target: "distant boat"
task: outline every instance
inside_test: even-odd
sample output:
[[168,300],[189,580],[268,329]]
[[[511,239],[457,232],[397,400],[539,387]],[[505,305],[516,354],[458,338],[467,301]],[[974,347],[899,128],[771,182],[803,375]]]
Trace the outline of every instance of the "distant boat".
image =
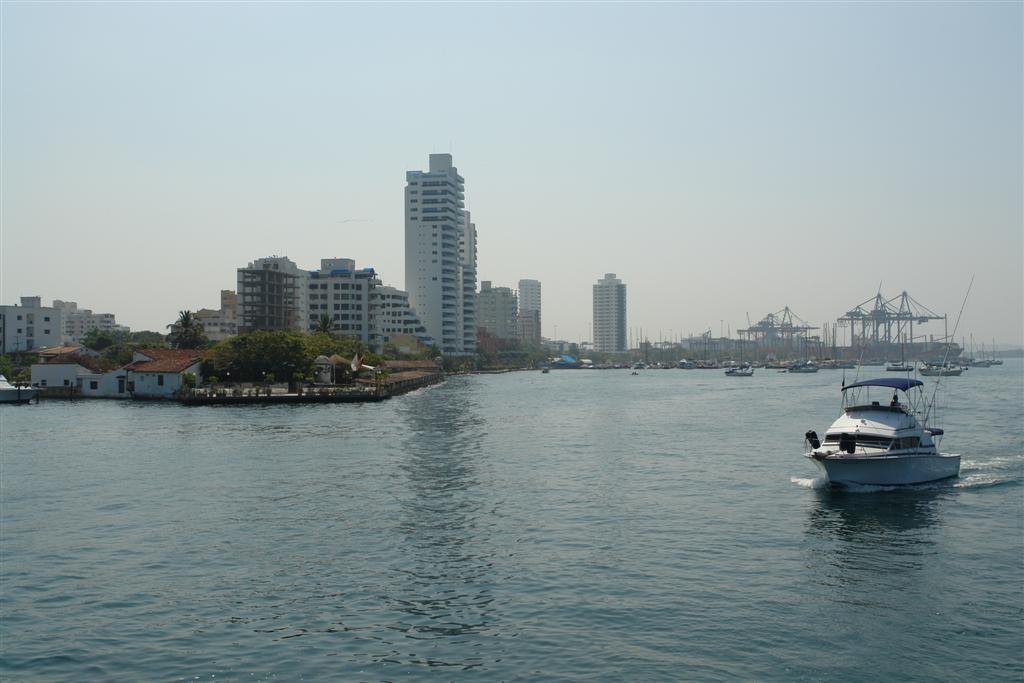
[[735,377],[751,377],[754,373],[754,368],[748,363],[741,366],[731,368],[725,371],[724,375]]
[[901,361],[902,362],[893,362],[886,366],[886,370],[890,372],[914,372],[914,365],[909,365]]
[[963,368],[949,364],[943,365],[931,365],[929,364],[922,367],[919,371],[922,376],[958,376],[962,373]]
[[26,404],[38,395],[38,389],[29,387],[22,387],[10,384],[4,375],[0,375],[0,403]]
[[787,368],[789,373],[816,373],[819,369],[817,365],[812,361],[804,361],[802,362],[797,362]]

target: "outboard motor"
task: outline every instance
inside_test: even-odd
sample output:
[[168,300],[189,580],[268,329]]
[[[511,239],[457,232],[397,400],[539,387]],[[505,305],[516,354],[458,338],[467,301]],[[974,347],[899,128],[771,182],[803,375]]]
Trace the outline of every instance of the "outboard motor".
[[812,430],[808,430],[805,434],[805,440],[809,442],[812,448],[813,449],[817,449],[820,447],[821,443],[816,433],[816,431]]
[[839,440],[839,450],[844,451],[850,454],[854,454],[856,447],[856,438],[854,434],[842,433]]

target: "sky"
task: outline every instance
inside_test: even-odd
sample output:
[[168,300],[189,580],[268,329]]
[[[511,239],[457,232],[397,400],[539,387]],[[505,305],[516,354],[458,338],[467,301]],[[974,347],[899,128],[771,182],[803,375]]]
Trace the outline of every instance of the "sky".
[[[973,275],[974,281],[957,334],[1003,345],[1024,343],[1024,54],[1023,3],[328,3],[4,3],[0,7],[2,179],[0,202],[0,304],[31,295],[75,301],[135,329],[163,329],[182,310],[218,306],[220,289],[234,289],[236,269],[261,256],[284,255],[310,270],[323,258],[344,257],[375,268],[386,285],[404,287],[404,172],[427,168],[429,153],[450,152],[466,183],[466,198],[479,234],[479,279],[514,288],[521,277],[543,282],[543,335],[588,340],[594,282],[612,272],[628,285],[628,326],[653,339],[735,330],[788,306],[802,319],[821,326],[877,294],[895,297],[903,290],[954,324]],[[943,333],[941,322],[914,332]]]

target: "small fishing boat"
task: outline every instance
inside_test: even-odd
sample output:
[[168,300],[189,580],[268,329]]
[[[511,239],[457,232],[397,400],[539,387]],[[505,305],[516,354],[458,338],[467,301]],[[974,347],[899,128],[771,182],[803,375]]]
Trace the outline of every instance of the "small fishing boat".
[[925,364],[918,372],[923,376],[959,376],[962,372],[964,368],[950,364],[940,365],[942,364]]
[[[944,430],[927,425],[931,407],[924,394],[922,381],[906,378],[878,378],[859,382],[842,387],[842,412],[826,432],[822,442],[813,429],[805,433],[806,455],[832,484],[840,486],[851,484],[872,485],[901,485],[916,484],[953,477],[959,475],[960,455],[942,454],[937,449]],[[891,401],[871,400],[871,389],[886,394],[892,392]]]
[[895,362],[891,363],[886,366],[886,370],[890,372],[905,372],[909,373],[914,371],[914,365],[909,365],[901,361],[902,362]]
[[796,362],[788,368],[788,372],[793,373],[816,373],[819,369],[817,365],[812,361]]
[[744,365],[731,368],[725,371],[725,375],[733,377],[751,377],[754,373],[754,368],[749,363],[745,363]]
[[17,386],[9,383],[5,376],[0,375],[0,403],[11,403],[24,404],[29,402],[38,395],[38,389],[34,388]]

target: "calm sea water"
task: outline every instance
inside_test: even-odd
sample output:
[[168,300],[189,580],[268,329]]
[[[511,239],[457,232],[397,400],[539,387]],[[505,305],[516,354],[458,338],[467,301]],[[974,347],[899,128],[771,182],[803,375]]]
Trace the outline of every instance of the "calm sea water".
[[801,450],[805,430],[823,431],[837,414],[841,371],[796,376],[761,370],[751,379],[725,377],[720,371],[560,371],[465,377],[378,405],[185,408],[169,404],[82,401],[0,408],[0,674],[6,680],[708,680],[1022,680],[1024,659],[1024,365],[1015,361],[944,380],[944,450],[964,454],[960,479],[906,489],[822,490]]

